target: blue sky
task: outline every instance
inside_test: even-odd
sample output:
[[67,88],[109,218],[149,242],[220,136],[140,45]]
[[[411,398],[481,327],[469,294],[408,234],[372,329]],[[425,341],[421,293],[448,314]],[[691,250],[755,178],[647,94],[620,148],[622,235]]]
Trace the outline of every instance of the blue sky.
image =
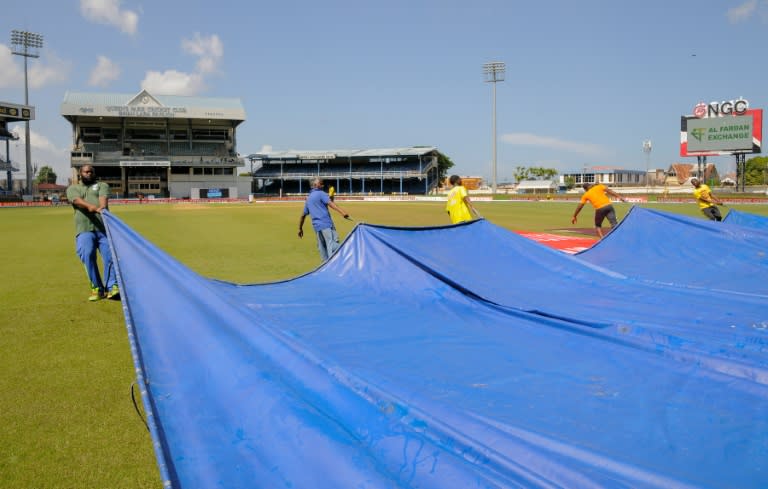
[[[37,107],[31,135],[33,163],[54,166],[63,184],[68,175],[71,128],[59,112],[65,91],[137,93],[144,87],[152,93],[241,98],[248,118],[238,129],[238,151],[243,154],[261,151],[381,148],[432,144],[455,161],[457,174],[492,176],[492,84],[483,82],[482,64],[492,61],[506,62],[506,80],[497,84],[497,180],[511,180],[516,166],[541,166],[567,171],[597,164],[644,170],[647,163],[642,142],[651,139],[650,167],[663,168],[679,160],[679,116],[692,113],[695,103],[746,98],[752,108],[767,108],[768,0],[651,0],[642,2],[555,0],[528,2],[509,0],[390,0],[386,2],[289,0],[252,2],[229,1],[207,2],[108,0],[30,0],[7,3],[0,18],[0,102],[24,103],[23,58],[9,54],[11,30],[18,29],[44,34],[45,44],[38,59],[29,60],[30,105]],[[13,178],[24,178],[24,144],[11,143],[11,158],[22,170]],[[713,159],[722,174],[735,168],[730,158]]]

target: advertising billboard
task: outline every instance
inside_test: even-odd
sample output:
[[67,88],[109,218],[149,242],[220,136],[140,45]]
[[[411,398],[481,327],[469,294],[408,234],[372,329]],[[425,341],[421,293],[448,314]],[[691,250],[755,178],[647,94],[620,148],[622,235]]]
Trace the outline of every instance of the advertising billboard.
[[762,145],[762,109],[750,109],[742,112],[723,116],[709,117],[681,116],[681,142],[680,155],[684,157],[691,156],[730,155],[740,153],[760,153]]
[[9,103],[7,102],[0,102],[0,120],[6,120],[7,122],[26,121],[33,120],[35,119],[34,112],[34,107]]
[[733,152],[742,151],[751,152],[753,148],[752,126],[754,120],[749,116],[734,116],[730,117],[720,117],[689,120],[687,125],[688,133],[688,152],[726,151]]

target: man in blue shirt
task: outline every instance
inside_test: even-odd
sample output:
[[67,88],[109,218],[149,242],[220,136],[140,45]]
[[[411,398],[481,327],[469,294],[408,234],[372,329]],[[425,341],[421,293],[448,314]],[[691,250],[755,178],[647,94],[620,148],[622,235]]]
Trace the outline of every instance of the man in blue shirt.
[[329,207],[335,210],[346,219],[349,219],[349,214],[334,203],[323,189],[323,180],[319,178],[314,178],[311,182],[311,188],[310,193],[306,200],[304,208],[299,223],[299,229],[298,234],[299,238],[303,238],[303,226],[306,216],[310,215],[313,228],[316,234],[318,248],[322,261],[326,261],[340,246],[338,234],[336,230],[332,219],[328,210]]

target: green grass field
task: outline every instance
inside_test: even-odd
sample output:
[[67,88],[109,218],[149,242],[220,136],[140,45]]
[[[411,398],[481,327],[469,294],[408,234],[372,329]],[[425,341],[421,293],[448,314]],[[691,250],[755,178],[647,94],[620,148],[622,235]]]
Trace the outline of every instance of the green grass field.
[[[0,319],[2,354],[0,358],[0,411],[3,417],[0,432],[0,488],[144,488],[161,486],[150,438],[132,405],[129,388],[135,377],[120,302],[111,301],[89,302],[86,274],[75,255],[71,207],[0,209],[3,246]],[[240,283],[258,283],[287,278],[309,272],[320,263],[309,221],[305,223],[305,238],[296,237],[301,202],[203,205],[147,205],[113,206],[113,213],[159,247],[202,275]],[[569,221],[576,203],[532,202],[477,202],[478,209],[489,221],[512,230],[547,232],[572,227]],[[448,224],[442,203],[373,203],[339,202],[357,221],[378,224],[417,226]],[[693,216],[700,216],[694,204],[648,206]],[[734,208],[768,216],[768,205],[741,205]],[[588,206],[581,214],[578,227],[591,227],[592,209]],[[348,234],[354,224],[334,216],[342,238]],[[630,207],[626,204],[616,205],[621,218]]]

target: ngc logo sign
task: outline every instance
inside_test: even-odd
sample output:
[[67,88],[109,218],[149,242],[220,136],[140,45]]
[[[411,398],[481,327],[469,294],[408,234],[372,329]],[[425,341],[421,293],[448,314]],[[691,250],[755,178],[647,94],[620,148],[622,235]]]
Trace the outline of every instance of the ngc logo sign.
[[700,118],[721,117],[727,115],[745,115],[749,107],[749,102],[742,98],[738,98],[740,99],[720,102],[711,102],[708,104],[701,102],[694,107],[693,114],[696,118]]

